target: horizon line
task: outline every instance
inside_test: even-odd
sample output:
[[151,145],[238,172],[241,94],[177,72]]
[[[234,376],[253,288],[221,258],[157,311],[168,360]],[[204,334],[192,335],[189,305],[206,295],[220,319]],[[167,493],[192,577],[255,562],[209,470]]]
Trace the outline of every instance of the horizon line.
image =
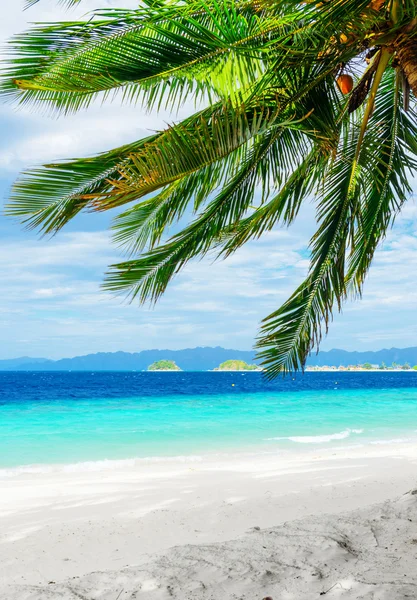
[[[63,356],[60,358],[50,358],[43,356],[32,356],[28,355],[5,358],[0,358],[0,362],[20,360],[26,360],[56,362],[63,360],[72,360],[77,358],[81,358],[89,356],[122,354],[133,355],[137,355],[146,352],[178,352],[191,351],[201,349],[210,349],[214,350],[218,349],[233,352],[252,352],[256,354],[256,349],[246,349],[226,348],[222,346],[196,346],[177,349],[161,348],[152,348],[133,351],[118,350],[114,351],[103,351],[91,352],[84,354],[79,354],[72,356]],[[344,352],[350,354],[378,353],[386,351],[400,351],[417,349],[417,345],[400,348],[395,346],[382,348],[378,350],[348,350],[341,348],[333,348],[329,350],[320,350],[316,353],[310,355],[308,360],[320,354],[327,354],[331,352]]]

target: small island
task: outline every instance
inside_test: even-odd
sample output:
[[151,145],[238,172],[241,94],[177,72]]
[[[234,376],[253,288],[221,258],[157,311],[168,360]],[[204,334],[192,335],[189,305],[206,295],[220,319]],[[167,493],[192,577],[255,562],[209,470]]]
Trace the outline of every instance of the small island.
[[148,367],[148,371],[181,371],[180,367],[173,361],[169,360],[160,360],[155,362]]
[[248,371],[261,370],[257,365],[253,364],[251,365],[242,360],[228,360],[220,364],[218,368],[214,369],[216,371]]

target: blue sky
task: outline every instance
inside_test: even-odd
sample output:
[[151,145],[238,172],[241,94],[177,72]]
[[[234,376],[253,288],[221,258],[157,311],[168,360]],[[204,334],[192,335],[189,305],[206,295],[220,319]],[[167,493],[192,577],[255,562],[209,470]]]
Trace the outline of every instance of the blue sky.
[[[99,290],[106,265],[118,259],[122,254],[111,242],[107,229],[112,215],[82,215],[55,238],[41,241],[36,233],[24,231],[18,223],[0,216],[0,274],[2,293],[0,297],[0,359],[26,355],[56,358],[100,351],[137,351],[148,348],[181,348],[199,345],[218,345],[242,349],[251,349],[260,319],[280,305],[306,274],[308,265],[308,241],[314,221],[313,206],[307,203],[297,222],[291,229],[275,231],[256,243],[250,244],[226,261],[213,263],[210,259],[190,264],[175,280],[161,302],[153,309],[131,305]],[[412,198],[378,254],[366,286],[363,300],[346,304],[342,315],[337,315],[322,348],[377,349],[384,347],[417,345],[417,321],[415,317],[417,302],[417,206]],[[140,108],[108,104],[71,117],[58,119],[40,115],[32,110],[19,110],[0,104],[0,186],[2,199],[6,199],[9,187],[19,171],[27,166],[57,158],[81,156],[110,148],[143,136],[174,119],[170,114],[145,114]],[[2,7],[0,41],[25,27],[27,21],[58,20],[83,14],[97,4],[89,0],[84,0],[82,8],[66,12],[59,8],[58,2],[43,0],[34,8],[22,13],[23,0],[15,0]],[[101,5],[132,6],[136,1],[101,1]]]

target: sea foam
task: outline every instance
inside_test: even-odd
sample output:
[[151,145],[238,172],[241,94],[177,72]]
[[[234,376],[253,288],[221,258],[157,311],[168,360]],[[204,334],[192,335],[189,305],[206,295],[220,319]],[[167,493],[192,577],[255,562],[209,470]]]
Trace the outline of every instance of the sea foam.
[[396,444],[409,443],[414,441],[416,441],[411,438],[392,438],[394,439],[389,439],[385,440],[381,439],[382,440],[375,440],[370,442],[371,444],[376,445],[383,445]]
[[348,438],[352,434],[359,434],[363,433],[363,429],[348,429],[336,433],[312,436],[299,436],[279,437],[267,438],[267,441],[280,441],[286,440],[297,443],[309,444],[322,443],[330,442],[334,440],[342,440]]
[[5,468],[0,469],[0,479],[22,475],[48,474],[51,473],[78,473],[98,471],[115,470],[123,468],[133,468],[140,465],[158,463],[181,463],[185,464],[199,462],[203,461],[203,456],[195,455],[190,455],[186,456],[156,456],[129,458],[116,460],[107,459],[94,461],[88,461],[65,464],[60,463],[54,464],[41,464],[23,465],[15,467]]

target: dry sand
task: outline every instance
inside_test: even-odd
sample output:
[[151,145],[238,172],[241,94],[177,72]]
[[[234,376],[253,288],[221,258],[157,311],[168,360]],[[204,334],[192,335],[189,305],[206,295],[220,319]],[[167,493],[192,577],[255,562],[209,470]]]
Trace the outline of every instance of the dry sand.
[[300,600],[328,598],[387,600],[417,599],[417,495],[410,492],[417,487],[417,448],[410,444],[387,445],[321,450],[285,455],[243,455],[95,464],[0,476],[0,600],[60,599],[64,600],[191,599],[260,599],[269,595],[275,600]]

